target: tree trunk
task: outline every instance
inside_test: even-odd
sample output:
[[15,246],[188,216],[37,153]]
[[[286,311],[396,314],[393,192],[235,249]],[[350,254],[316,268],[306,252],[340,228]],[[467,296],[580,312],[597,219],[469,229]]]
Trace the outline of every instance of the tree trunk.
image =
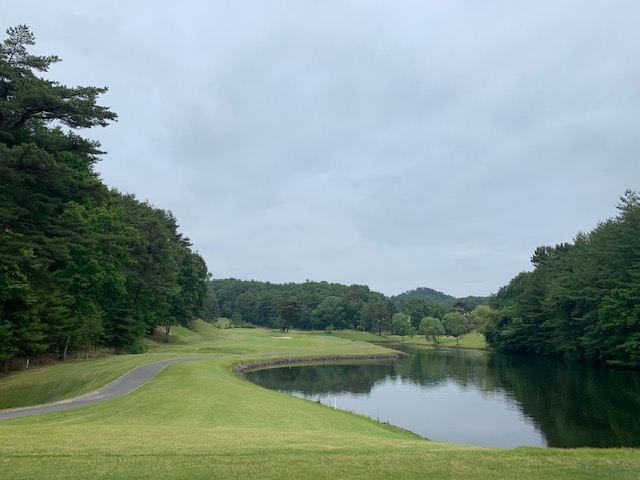
[[165,334],[164,341],[165,343],[169,343],[170,330],[170,326],[171,325],[167,324],[165,326]]
[[61,359],[62,361],[66,361],[68,349],[70,342],[70,335],[68,335],[66,339],[65,345],[62,352]]

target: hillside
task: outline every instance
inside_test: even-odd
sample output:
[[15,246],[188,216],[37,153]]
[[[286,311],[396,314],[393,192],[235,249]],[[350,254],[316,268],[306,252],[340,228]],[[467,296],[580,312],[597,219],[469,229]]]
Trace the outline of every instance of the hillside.
[[465,303],[471,310],[477,306],[486,302],[488,297],[469,296],[458,298],[427,287],[420,287],[415,289],[407,291],[398,295],[391,297],[396,305],[401,305],[402,302],[412,297],[421,297],[427,300],[439,303],[447,307],[451,307],[459,303]]

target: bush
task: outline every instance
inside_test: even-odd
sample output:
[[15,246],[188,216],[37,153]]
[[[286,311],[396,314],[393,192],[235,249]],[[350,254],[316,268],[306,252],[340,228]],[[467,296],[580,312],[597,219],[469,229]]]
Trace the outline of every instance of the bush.
[[126,348],[125,351],[128,354],[141,354],[147,352],[148,348],[147,344],[137,343]]
[[227,329],[232,327],[232,322],[229,318],[221,317],[217,319],[217,320],[213,325],[218,328],[221,329]]

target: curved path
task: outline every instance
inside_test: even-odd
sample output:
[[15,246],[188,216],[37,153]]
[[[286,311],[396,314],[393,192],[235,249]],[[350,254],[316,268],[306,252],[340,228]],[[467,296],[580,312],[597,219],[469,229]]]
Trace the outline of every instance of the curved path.
[[132,391],[143,385],[159,373],[166,366],[172,364],[185,361],[209,358],[205,356],[193,357],[175,358],[141,366],[135,368],[116,380],[98,390],[78,397],[44,405],[4,410],[0,410],[0,420],[70,409],[95,403],[114,398]]

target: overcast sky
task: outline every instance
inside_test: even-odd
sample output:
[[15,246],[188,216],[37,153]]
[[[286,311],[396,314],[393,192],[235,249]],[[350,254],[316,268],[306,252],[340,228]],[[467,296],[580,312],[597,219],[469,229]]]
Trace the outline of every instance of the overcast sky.
[[38,40],[34,52],[59,55],[63,60],[46,75],[67,85],[109,86],[99,101],[120,115],[117,124],[82,134],[99,139],[108,153],[97,167],[106,184],[175,213],[182,231],[205,259],[214,278],[232,277],[282,283],[308,280],[365,284],[390,296],[418,287],[429,287],[456,296],[493,294],[519,272],[528,269],[534,248],[568,241],[616,214],[615,205],[626,188],[640,189],[640,3],[636,0],[437,1],[181,0],[87,2],[79,0],[20,0],[2,11],[2,29],[22,23],[29,25]]

